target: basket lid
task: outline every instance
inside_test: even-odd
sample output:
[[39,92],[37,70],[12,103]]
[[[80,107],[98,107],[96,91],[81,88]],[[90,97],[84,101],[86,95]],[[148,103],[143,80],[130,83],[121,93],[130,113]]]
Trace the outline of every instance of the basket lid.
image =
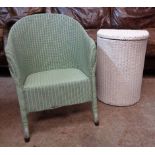
[[118,29],[101,29],[97,32],[97,36],[103,38],[107,39],[122,40],[143,40],[148,38],[149,36],[149,32],[146,30],[134,30]]

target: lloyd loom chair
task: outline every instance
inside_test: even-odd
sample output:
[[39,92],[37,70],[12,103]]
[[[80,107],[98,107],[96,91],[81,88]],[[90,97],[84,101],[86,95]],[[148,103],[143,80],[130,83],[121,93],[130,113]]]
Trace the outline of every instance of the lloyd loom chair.
[[94,42],[87,34],[80,24],[76,21],[68,16],[55,14],[39,14],[25,17],[20,20],[12,27],[10,31],[6,48],[6,54],[9,65],[9,68],[16,85],[17,92],[20,108],[25,141],[28,142],[30,138],[28,124],[28,113],[33,112],[56,108],[69,105],[91,101],[94,121],[95,125],[99,125],[98,116],[96,94],[95,74],[96,62],[96,47]]

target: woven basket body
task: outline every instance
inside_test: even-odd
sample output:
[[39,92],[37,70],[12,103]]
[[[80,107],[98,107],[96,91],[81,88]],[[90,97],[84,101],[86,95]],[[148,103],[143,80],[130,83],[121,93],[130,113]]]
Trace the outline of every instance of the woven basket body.
[[146,39],[138,40],[132,40],[130,37],[130,40],[120,40],[114,39],[102,38],[98,36],[97,41],[97,46],[98,50],[97,51],[97,91],[98,99],[104,102],[105,103],[118,106],[126,106],[131,105],[137,102],[140,98],[142,79],[143,70],[144,66],[145,52],[146,54],[147,36],[146,35]]

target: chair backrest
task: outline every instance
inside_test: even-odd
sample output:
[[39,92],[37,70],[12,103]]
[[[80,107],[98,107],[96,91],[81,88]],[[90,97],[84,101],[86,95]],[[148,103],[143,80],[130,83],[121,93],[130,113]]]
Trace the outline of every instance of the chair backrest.
[[22,69],[29,70],[26,72],[35,72],[52,69],[76,67],[75,60],[76,54],[74,54],[83,48],[84,44],[82,40],[86,35],[86,33],[82,27],[78,22],[71,18],[67,16],[58,14],[38,14],[36,15],[28,16],[23,18],[16,23],[12,28],[10,32],[8,40],[8,45],[10,41],[14,48],[14,54],[18,62],[18,65],[21,65]]

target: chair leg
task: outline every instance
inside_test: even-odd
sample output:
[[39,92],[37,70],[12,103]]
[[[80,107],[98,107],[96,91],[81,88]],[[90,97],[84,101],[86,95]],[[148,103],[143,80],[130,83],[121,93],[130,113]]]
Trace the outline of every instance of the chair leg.
[[24,138],[25,142],[29,142],[30,140],[29,130],[28,123],[28,114],[26,110],[26,107],[24,98],[23,91],[21,87],[16,87],[17,89],[18,98],[20,107],[20,111],[21,115],[22,123],[24,134]]
[[92,110],[94,123],[97,127],[99,124],[98,110],[97,104],[96,91],[96,81],[95,76],[93,76],[92,81]]
[[26,143],[30,141],[29,130],[26,126],[24,129],[24,140]]
[[95,98],[92,102],[92,110],[94,123],[96,126],[99,126],[99,119],[98,114],[97,101]]
[[22,111],[21,114],[22,120],[22,124],[24,132],[24,138],[25,142],[29,142],[30,141],[30,137],[28,123],[28,118],[27,113]]

